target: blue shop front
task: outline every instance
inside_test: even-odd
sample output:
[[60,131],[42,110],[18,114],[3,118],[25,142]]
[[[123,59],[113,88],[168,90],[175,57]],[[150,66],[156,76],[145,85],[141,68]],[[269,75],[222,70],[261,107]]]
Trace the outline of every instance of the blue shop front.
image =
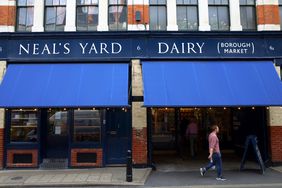
[[[170,133],[178,139],[177,132],[183,114],[197,108],[250,108],[256,107],[261,109],[270,106],[282,106],[282,85],[274,65],[281,66],[282,52],[282,32],[245,33],[239,32],[217,33],[179,33],[168,32],[164,33],[154,32],[123,32],[118,34],[109,32],[89,33],[71,33],[4,33],[0,35],[0,59],[8,65],[0,87],[0,107],[5,108],[4,151],[4,164],[5,168],[22,167],[48,168],[87,167],[100,167],[112,165],[124,165],[126,161],[127,150],[133,150],[133,160],[135,159],[133,141],[136,137],[132,134],[133,127],[132,102],[145,102],[140,108],[146,108],[149,115],[145,117],[147,124],[147,143],[142,146],[148,152],[145,166],[151,165],[154,147],[152,145],[159,129],[153,111],[160,113],[164,109],[168,108],[174,112]],[[142,73],[144,88],[144,94],[139,96],[132,95],[132,80],[135,79],[132,73],[132,59],[139,59]],[[171,121],[164,117],[165,124]],[[138,159],[134,162],[138,166]],[[168,127],[165,132],[170,132]],[[268,142],[266,137],[263,142]]]

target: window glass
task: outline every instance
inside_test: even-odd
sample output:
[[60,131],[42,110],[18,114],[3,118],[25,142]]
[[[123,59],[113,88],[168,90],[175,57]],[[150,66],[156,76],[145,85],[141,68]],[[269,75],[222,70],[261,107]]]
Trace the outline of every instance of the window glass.
[[109,3],[109,30],[119,31],[120,30],[126,30],[127,28],[127,6],[126,0],[110,0]]
[[198,30],[198,14],[197,1],[191,0],[181,0],[177,1],[177,22],[179,30]]
[[229,30],[230,26],[229,15],[228,1],[222,0],[209,0],[209,21],[211,26],[211,30]]
[[76,142],[96,142],[101,143],[101,127],[102,115],[102,111],[98,110],[75,110],[74,113],[74,132],[73,141]]
[[62,135],[66,136],[68,134],[67,121],[68,113],[69,112],[58,109],[52,109],[48,110],[48,135]]
[[66,1],[64,0],[46,0],[45,13],[45,30],[48,31],[62,31],[64,30],[66,15]]
[[34,3],[34,0],[19,0],[17,6],[17,31],[25,31],[30,32],[33,25],[34,11],[34,6],[33,8]]
[[156,0],[154,1],[150,1],[150,26],[149,24],[150,30],[166,30],[167,22],[166,5],[166,1]]
[[12,110],[11,113],[11,118],[10,137],[10,142],[37,142],[38,140],[37,134],[38,124],[38,115],[37,111],[33,110]]
[[253,0],[240,0],[240,10],[241,22],[243,30],[256,30],[256,10],[255,1]]

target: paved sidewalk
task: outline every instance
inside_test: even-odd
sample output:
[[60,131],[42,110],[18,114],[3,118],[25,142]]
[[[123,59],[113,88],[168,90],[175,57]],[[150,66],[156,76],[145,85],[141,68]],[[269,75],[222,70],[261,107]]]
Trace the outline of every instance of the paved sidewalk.
[[133,182],[126,182],[126,167],[108,167],[106,168],[84,169],[76,169],[54,170],[39,170],[35,169],[27,170],[4,170],[0,171],[0,187],[5,187],[26,186],[30,187],[49,186],[77,186],[112,185],[130,185],[135,186],[140,185],[144,185],[147,178],[151,172],[151,168],[141,169],[133,169]]

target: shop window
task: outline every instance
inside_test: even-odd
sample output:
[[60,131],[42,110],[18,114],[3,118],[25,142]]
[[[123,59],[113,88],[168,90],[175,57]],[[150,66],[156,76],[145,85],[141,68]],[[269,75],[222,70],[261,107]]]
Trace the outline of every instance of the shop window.
[[280,21],[280,27],[282,31],[282,0],[279,0],[279,7]]
[[150,5],[149,9],[150,13],[150,24],[149,26],[150,30],[166,30],[167,24],[167,15],[166,4],[166,0],[150,0]]
[[177,19],[178,29],[181,30],[198,30],[198,6],[197,8],[198,1],[196,0],[177,0]]
[[37,142],[38,140],[37,134],[38,122],[38,112],[35,110],[12,110],[11,113],[11,118],[10,137],[10,142]]
[[33,26],[34,12],[34,0],[18,0],[17,3],[17,24],[16,29],[17,31],[26,32],[31,32],[32,26]]
[[109,0],[109,30],[114,31],[120,31],[127,30],[127,4],[126,0]]
[[95,31],[97,30],[98,20],[98,0],[77,0],[77,8],[76,12],[77,19],[76,17],[77,30],[80,31]]
[[66,18],[66,0],[45,0],[45,31],[64,31],[65,22]]
[[92,142],[101,143],[101,128],[102,114],[100,110],[74,110],[74,131],[73,141],[76,142]]
[[170,149],[174,147],[175,145],[175,110],[173,109],[160,108],[158,109],[152,109],[152,141],[155,149],[164,149],[168,148]]
[[243,30],[256,30],[256,9],[255,0],[240,0],[240,10],[241,22]]
[[229,30],[230,28],[229,11],[228,4],[228,0],[210,0],[208,1],[209,5],[209,22],[211,26],[211,30],[216,30],[220,31]]

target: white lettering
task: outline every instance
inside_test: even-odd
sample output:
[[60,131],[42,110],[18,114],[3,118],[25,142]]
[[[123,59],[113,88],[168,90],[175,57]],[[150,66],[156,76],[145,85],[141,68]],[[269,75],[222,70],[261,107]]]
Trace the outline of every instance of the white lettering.
[[42,54],[46,53],[45,52],[46,50],[47,54],[51,54],[47,44],[45,44],[43,49],[41,53]]
[[27,48],[26,48],[21,44],[20,43],[19,55],[22,55],[22,50],[27,54],[29,54],[30,44],[27,44]]
[[98,53],[96,47],[94,43],[93,42],[89,51],[89,54],[93,53],[91,52],[93,51],[97,54]]
[[80,42],[79,44],[82,49],[82,54],[85,54],[85,48],[87,47],[88,43],[87,43],[83,46],[82,42],[81,44]]
[[196,43],[197,47],[198,45],[200,55],[202,53],[203,53],[202,49],[205,43],[203,42],[201,46],[199,43]]
[[64,45],[64,49],[67,51],[64,51],[64,55],[65,53],[66,55],[70,53],[70,48],[68,46],[71,44],[69,43],[65,43]]
[[[121,52],[122,48],[122,46],[118,43],[114,43],[116,42],[112,43],[112,54],[117,54]],[[114,50],[116,49],[116,51]],[[115,47],[116,45],[116,48]]]
[[37,43],[35,44],[33,44],[33,55],[38,55],[39,53],[39,44]]
[[107,48],[107,44],[105,43],[100,43],[100,52],[102,55],[104,50],[108,55],[109,53],[106,48]]
[[[59,53],[61,52],[56,51],[56,48],[57,44],[55,43],[53,43],[53,55],[61,54]],[[61,43],[58,44],[61,45]]]
[[[159,42],[158,44],[159,48],[158,53],[160,54],[164,54],[168,52],[169,48],[168,44],[167,44],[163,42]],[[163,50],[162,52],[162,46],[166,47],[165,48],[164,52]]]

